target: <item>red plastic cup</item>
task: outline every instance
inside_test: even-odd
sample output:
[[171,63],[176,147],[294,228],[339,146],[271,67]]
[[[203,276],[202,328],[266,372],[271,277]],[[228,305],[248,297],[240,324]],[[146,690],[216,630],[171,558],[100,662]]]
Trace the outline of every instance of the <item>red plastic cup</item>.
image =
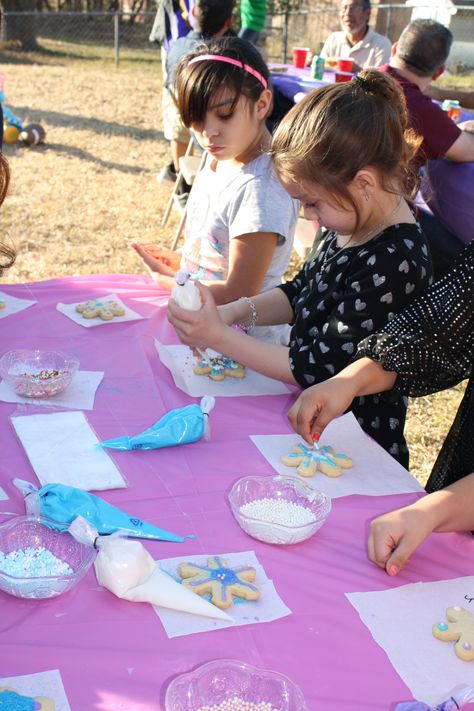
[[349,73],[340,73],[336,72],[335,75],[335,82],[338,83],[346,82],[351,80],[353,76]]
[[350,58],[339,58],[337,61],[337,67],[338,71],[343,72],[351,72],[353,68],[354,60]]
[[309,48],[293,47],[292,51],[293,55],[293,66],[297,68],[304,68],[306,64],[306,60],[308,52],[310,51]]

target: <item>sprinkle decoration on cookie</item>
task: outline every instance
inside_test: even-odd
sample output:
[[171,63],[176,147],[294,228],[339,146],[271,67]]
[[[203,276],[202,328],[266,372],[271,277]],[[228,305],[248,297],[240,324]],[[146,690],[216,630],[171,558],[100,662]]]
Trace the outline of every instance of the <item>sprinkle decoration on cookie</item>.
[[433,626],[432,631],[434,637],[442,641],[455,641],[454,650],[456,655],[464,661],[474,661],[474,614],[458,606],[447,608],[446,615],[448,622],[440,622]]
[[75,309],[75,310],[87,319],[99,318],[104,321],[109,321],[116,317],[125,315],[125,309],[117,302],[113,300],[108,301],[95,300],[91,300],[78,304]]
[[245,377],[245,367],[237,362],[223,355],[218,355],[207,359],[203,357],[198,359],[192,371],[198,375],[206,375],[214,381],[222,381],[226,376],[238,379]]
[[315,475],[318,470],[322,473],[331,478],[340,477],[344,469],[352,467],[352,459],[344,454],[336,453],[333,447],[328,445],[320,447],[316,444],[312,448],[300,442],[289,454],[283,456],[281,460],[284,465],[297,468],[297,473],[304,477],[311,477]]
[[211,602],[223,610],[230,607],[233,601],[233,596],[247,600],[257,600],[260,595],[258,588],[253,583],[256,576],[256,570],[252,567],[243,565],[230,568],[224,558],[217,556],[208,557],[206,566],[188,562],[178,565],[178,572],[182,579],[182,584],[199,595],[211,594]]

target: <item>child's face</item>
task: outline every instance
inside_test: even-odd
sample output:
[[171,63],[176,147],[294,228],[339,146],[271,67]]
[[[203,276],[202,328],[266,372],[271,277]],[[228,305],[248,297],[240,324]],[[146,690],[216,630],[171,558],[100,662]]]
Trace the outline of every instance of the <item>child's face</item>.
[[343,235],[352,233],[356,229],[357,217],[353,205],[349,202],[341,198],[337,200],[323,187],[315,183],[297,183],[280,176],[280,182],[291,197],[300,200],[304,213],[305,219],[318,221],[319,225]]
[[210,101],[208,109],[203,122],[191,124],[191,128],[195,133],[201,146],[219,161],[239,159],[257,138],[262,123],[259,118],[257,105],[244,96],[240,96],[233,113],[231,109],[235,97],[230,91],[224,91]]

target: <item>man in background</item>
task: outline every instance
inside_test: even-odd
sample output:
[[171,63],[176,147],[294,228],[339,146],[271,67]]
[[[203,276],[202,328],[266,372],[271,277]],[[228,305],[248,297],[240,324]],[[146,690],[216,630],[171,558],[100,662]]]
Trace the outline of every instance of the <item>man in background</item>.
[[389,38],[374,31],[369,27],[371,8],[370,0],[343,0],[339,10],[340,23],[343,30],[332,33],[326,40],[320,54],[324,58],[352,58],[354,62],[354,71],[367,67],[377,67],[389,61],[391,50],[391,43]]

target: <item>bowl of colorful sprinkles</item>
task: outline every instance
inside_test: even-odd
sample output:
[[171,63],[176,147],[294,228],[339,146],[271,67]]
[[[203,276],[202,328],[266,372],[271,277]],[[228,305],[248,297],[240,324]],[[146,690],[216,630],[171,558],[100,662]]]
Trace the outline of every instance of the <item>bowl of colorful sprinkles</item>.
[[238,523],[247,534],[263,542],[283,545],[299,543],[309,538],[321,528],[331,511],[331,500],[324,492],[311,488],[304,482],[293,477],[277,476],[273,477],[247,476],[235,482],[228,496],[231,509]]
[[204,664],[192,671],[176,677],[168,686],[165,698],[165,711],[307,711],[307,707],[300,689],[287,677],[277,672],[261,669],[238,660],[226,659],[218,659]]
[[42,517],[26,516],[16,516],[0,525],[0,590],[17,597],[28,599],[43,599],[57,596],[68,591],[78,583],[87,572],[95,558],[96,550],[75,540],[67,530],[60,530],[55,523]]
[[52,397],[61,393],[69,386],[79,366],[79,362],[77,358],[53,351],[27,350],[16,350],[5,353],[0,359],[0,376],[13,390],[16,394],[23,397],[40,399]]

